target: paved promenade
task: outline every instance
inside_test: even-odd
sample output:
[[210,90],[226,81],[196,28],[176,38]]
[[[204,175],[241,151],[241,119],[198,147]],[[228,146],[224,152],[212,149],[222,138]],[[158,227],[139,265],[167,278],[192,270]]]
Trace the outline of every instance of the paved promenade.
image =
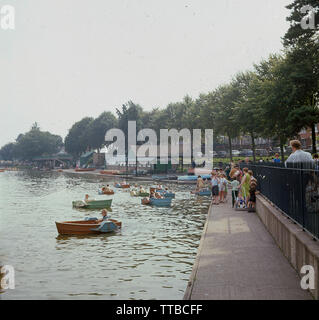
[[244,211],[236,211],[231,208],[230,199],[228,199],[228,203],[211,207],[204,230],[190,282],[183,299],[200,300],[251,300],[313,299],[309,292],[300,289],[300,278],[279,249],[259,218],[256,213],[251,213]]

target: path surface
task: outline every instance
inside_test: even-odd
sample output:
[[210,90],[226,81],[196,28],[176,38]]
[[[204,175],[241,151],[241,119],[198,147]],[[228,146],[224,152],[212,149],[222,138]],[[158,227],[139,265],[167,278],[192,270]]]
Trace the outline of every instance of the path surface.
[[300,288],[300,279],[260,220],[256,213],[249,213],[245,211],[236,211],[232,209],[229,198],[227,204],[212,206],[208,214],[207,220],[188,288],[185,293],[184,299],[199,300],[253,300],[312,299],[311,295]]

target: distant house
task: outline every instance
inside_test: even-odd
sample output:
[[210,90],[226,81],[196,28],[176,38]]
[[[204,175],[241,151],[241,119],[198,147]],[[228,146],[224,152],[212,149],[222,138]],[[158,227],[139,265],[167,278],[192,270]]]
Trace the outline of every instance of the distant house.
[[[304,128],[306,129],[302,129],[299,133],[300,141],[302,143],[302,147],[305,149],[310,149],[312,146],[312,132],[311,128]],[[317,137],[318,137],[319,128],[319,124],[318,123],[315,127],[316,138]]]

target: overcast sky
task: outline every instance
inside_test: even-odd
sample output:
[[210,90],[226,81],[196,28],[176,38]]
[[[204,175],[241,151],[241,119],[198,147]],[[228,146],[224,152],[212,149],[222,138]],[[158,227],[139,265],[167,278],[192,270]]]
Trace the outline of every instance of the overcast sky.
[[271,53],[278,53],[282,48],[281,38],[289,26],[285,19],[290,12],[284,7],[293,0],[106,0],[0,0],[0,6],[11,3],[16,9],[15,30],[0,30],[0,109],[0,146],[15,140],[19,133],[28,131],[36,120],[42,129],[60,135],[64,138],[73,123],[86,116],[96,117],[105,110],[113,111],[129,100],[133,100],[147,110],[157,107],[164,107],[170,102],[179,101],[187,94],[195,98],[201,93],[205,93],[228,81],[239,71],[247,70]]

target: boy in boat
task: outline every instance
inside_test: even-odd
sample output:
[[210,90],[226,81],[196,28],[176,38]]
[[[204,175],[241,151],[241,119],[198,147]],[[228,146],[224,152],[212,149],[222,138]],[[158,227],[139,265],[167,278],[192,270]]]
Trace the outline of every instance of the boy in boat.
[[87,203],[91,201],[94,201],[89,199],[89,195],[87,193],[85,196],[84,202]]
[[140,186],[139,194],[140,193],[141,194],[146,193],[145,188],[144,190],[143,186]]

